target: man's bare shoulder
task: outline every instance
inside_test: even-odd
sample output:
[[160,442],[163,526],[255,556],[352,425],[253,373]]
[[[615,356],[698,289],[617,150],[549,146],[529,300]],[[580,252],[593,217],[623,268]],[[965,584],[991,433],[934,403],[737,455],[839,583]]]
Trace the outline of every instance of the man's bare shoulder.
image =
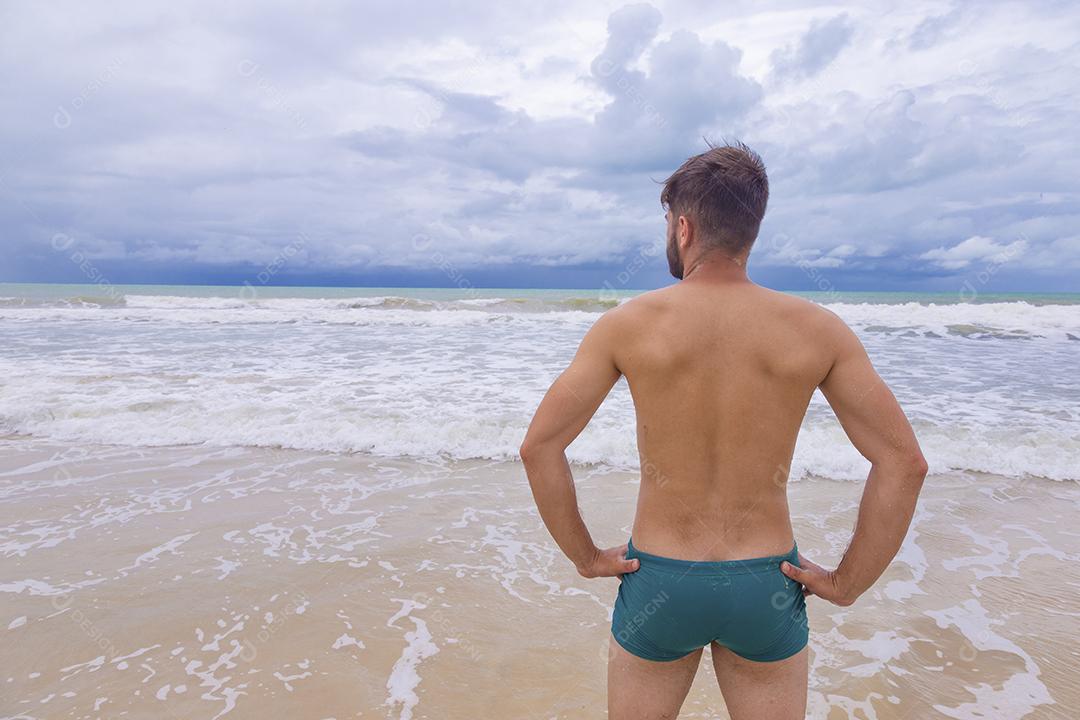
[[605,312],[596,320],[590,332],[606,345],[616,351],[618,356],[639,345],[638,341],[648,336],[649,328],[654,327],[659,320],[674,307],[669,287],[642,293],[622,302]]
[[825,306],[802,297],[760,287],[762,305],[767,305],[768,315],[776,320],[779,331],[785,334],[794,333],[801,347],[814,354],[823,362],[830,363],[839,355],[859,343],[856,335],[837,313]]
[[788,293],[757,286],[757,290],[762,294],[763,301],[768,303],[772,306],[770,310],[794,321],[813,332],[825,332],[831,334],[848,328],[846,324],[835,312],[824,306],[802,297]]
[[631,326],[657,314],[669,310],[673,303],[672,291],[673,285],[659,289],[644,292],[625,301],[606,312],[603,317],[608,318],[612,324],[626,324]]

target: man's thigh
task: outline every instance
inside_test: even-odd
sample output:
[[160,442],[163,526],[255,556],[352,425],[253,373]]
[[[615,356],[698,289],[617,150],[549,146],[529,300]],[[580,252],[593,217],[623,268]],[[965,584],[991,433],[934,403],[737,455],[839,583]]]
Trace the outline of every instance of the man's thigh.
[[804,647],[801,651],[786,659],[773,662],[758,662],[745,659],[728,649],[713,642],[711,646],[712,659],[719,685],[732,720],[757,720],[764,717],[773,720],[803,720],[806,714],[808,671],[808,648]]
[[676,718],[691,686],[699,665],[703,650],[699,649],[678,660],[663,662],[646,660],[634,655],[619,645],[613,636],[609,636],[608,673],[608,720],[656,720]]

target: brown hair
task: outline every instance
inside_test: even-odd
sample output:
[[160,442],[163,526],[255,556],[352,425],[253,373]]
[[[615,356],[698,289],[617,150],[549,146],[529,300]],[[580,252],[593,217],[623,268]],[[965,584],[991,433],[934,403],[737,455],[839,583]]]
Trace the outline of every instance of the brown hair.
[[691,219],[707,244],[737,253],[747,250],[756,239],[768,200],[768,177],[761,157],[742,142],[717,146],[709,145],[709,150],[690,158],[666,180],[660,198],[661,204],[675,216],[684,215]]

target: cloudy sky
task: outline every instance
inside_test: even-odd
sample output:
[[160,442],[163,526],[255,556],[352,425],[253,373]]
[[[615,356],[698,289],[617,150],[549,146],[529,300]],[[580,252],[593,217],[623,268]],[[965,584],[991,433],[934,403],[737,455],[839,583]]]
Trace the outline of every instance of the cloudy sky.
[[1036,290],[1080,291],[1080,8],[1069,2],[806,4],[688,0],[651,3],[334,2],[296,3],[24,3],[0,1],[0,281],[239,283],[260,275],[275,284],[639,288],[667,284],[658,182],[709,140],[742,139],[763,155],[773,183],[768,213],[751,260],[751,277],[774,288],[797,289]]

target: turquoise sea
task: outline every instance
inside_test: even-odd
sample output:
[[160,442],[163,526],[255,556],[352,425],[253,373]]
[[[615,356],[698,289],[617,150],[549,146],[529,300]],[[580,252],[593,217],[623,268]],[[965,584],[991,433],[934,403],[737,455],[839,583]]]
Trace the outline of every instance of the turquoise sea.
[[[0,298],[32,301],[83,298],[108,298],[113,295],[155,295],[185,297],[241,297],[254,294],[264,298],[338,298],[391,296],[440,301],[474,298],[515,298],[558,301],[604,297],[629,298],[644,291],[636,290],[599,288],[594,290],[572,289],[443,288],[274,286],[251,283],[235,286],[211,285],[152,285],[0,283]],[[1080,293],[990,292],[972,292],[963,287],[953,292],[786,291],[821,303],[837,298],[846,303],[898,304],[910,302],[923,304],[990,303],[1024,302],[1035,305],[1080,305]]]

